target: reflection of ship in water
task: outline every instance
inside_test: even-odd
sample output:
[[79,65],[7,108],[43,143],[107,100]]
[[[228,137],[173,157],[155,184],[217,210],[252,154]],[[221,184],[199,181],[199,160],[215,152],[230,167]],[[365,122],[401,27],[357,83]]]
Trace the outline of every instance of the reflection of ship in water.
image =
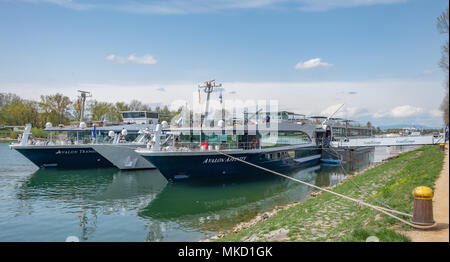
[[[17,194],[17,198],[26,202],[49,200],[56,203],[59,201],[64,205],[68,206],[68,213],[74,214],[79,221],[80,227],[80,240],[84,241],[89,240],[96,230],[98,217],[106,215],[126,215],[131,213],[132,216],[142,208],[148,205],[167,184],[167,180],[155,170],[125,172],[112,169],[72,170],[40,169],[30,176],[22,185]],[[148,227],[154,232],[153,224]],[[29,212],[33,212],[31,204]]]
[[[166,179],[155,170],[126,172],[112,169],[79,170],[75,171],[65,170],[44,169],[39,170],[27,179],[18,191],[18,199],[29,204],[31,212],[38,201],[49,202],[67,207],[67,214],[79,226],[77,235],[82,241],[99,240],[100,225],[114,221],[117,228],[111,234],[122,234],[122,225],[137,219],[143,225],[136,228],[137,232],[145,230],[141,240],[150,241],[192,241],[220,231],[228,231],[240,222],[248,221],[258,214],[272,210],[276,207],[297,201],[302,201],[309,197],[310,187],[275,176],[265,180],[223,184],[193,183],[167,183]],[[336,167],[325,167],[321,165],[288,174],[291,176],[324,187],[337,183],[344,176],[339,176],[340,170]],[[124,219],[115,220],[119,216],[125,216]]]
[[90,200],[92,203],[101,202],[102,208],[115,200],[122,200],[127,201],[129,205],[135,200],[141,197],[148,197],[150,193],[156,194],[166,185],[167,181],[155,170],[145,170],[130,172],[120,171],[114,168],[109,169],[71,170],[40,169],[30,176],[22,185],[21,189],[18,193],[18,198],[24,200],[39,197],[48,198],[58,200]]
[[358,148],[324,148],[322,151],[322,158],[331,158],[336,159],[340,159],[346,172],[355,171],[359,171],[366,168],[370,166],[374,163],[375,155],[375,147],[360,147]]
[[420,146],[416,146],[412,145],[414,146],[396,146],[376,147],[375,150],[375,155],[374,162],[377,163],[381,162],[386,159],[390,157],[394,156],[400,153],[412,150],[417,148]]
[[[205,233],[231,229],[236,224],[244,221],[248,221],[259,213],[270,211],[276,206],[280,206],[297,201],[301,201],[308,197],[311,189],[305,185],[288,180],[275,177],[269,180],[217,185],[207,185],[187,183],[172,183],[167,185],[149,205],[140,211],[138,215],[141,217],[168,223],[176,223],[192,230]],[[321,186],[328,186],[331,178],[324,178],[329,175],[320,171],[320,165],[290,174],[293,177]]]

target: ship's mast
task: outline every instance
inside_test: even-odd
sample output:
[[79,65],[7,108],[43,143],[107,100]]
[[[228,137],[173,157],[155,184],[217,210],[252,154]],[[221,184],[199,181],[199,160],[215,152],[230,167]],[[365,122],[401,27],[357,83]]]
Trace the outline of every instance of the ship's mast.
[[207,97],[206,101],[205,110],[204,114],[201,114],[200,133],[200,143],[202,143],[202,130],[204,119],[206,119],[208,115],[209,107],[210,94],[214,91],[214,88],[217,88],[222,86],[222,84],[217,84],[216,85],[215,80],[208,80],[210,81],[205,81],[204,84],[198,86],[199,92],[202,88],[204,92],[207,93]]
[[217,88],[222,87],[222,84],[217,84],[216,85],[215,80],[208,80],[210,81],[205,81],[204,84],[198,86],[199,90],[202,89],[203,89],[204,92],[207,93],[207,97],[206,101],[205,110],[204,114],[201,115],[201,120],[200,127],[202,128],[204,120],[205,119],[207,118],[208,114],[209,107],[210,95],[214,90],[214,88]]
[[88,97],[92,97],[92,96],[91,92],[87,91],[78,90],[79,93],[80,91],[80,95],[79,97],[81,101],[80,102],[80,122],[83,122],[85,110],[85,106],[86,98]]

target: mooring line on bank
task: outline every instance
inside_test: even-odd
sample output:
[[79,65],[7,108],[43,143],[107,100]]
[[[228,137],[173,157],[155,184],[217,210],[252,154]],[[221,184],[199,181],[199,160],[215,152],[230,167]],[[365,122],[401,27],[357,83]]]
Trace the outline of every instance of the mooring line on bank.
[[427,229],[432,227],[435,225],[427,226],[423,226],[414,224],[396,216],[388,212],[390,212],[409,216],[411,215],[398,211],[389,209],[382,207],[376,206],[365,202],[361,200],[352,198],[333,191],[323,188],[289,176],[283,174],[263,167],[257,165],[246,161],[232,156],[223,152],[215,150],[218,153],[233,159],[260,169],[274,174],[306,185],[320,190],[326,192],[333,194],[340,197],[360,204],[361,205],[374,209],[387,215],[391,217],[412,227],[420,229]]
[[[351,179],[350,178],[350,182],[356,186],[361,192],[367,195],[371,198],[376,202],[381,205],[387,208],[405,216],[413,217],[412,215],[396,210],[383,202],[380,200],[379,200],[364,190],[355,182]],[[340,161],[339,164],[344,174],[348,174],[348,173],[345,169],[342,163],[342,161]],[[339,153],[335,150],[330,147],[328,148],[333,152],[335,156],[339,158]]]

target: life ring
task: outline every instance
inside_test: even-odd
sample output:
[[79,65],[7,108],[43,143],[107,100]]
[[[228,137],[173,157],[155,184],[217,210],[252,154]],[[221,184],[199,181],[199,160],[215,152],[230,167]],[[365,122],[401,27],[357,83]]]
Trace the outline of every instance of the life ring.
[[252,147],[256,147],[258,143],[257,139],[252,139],[250,144],[251,144]]

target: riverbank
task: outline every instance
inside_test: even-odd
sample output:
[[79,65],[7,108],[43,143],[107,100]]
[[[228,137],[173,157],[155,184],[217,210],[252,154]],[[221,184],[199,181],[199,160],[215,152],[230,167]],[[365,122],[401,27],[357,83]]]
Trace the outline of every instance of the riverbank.
[[435,189],[433,201],[433,215],[437,225],[435,228],[428,230],[416,230],[401,232],[411,238],[412,242],[449,242],[449,150],[449,144],[447,141],[446,146],[445,158],[444,161],[443,168],[439,177],[435,184]]
[[[374,210],[366,208],[328,193],[322,193],[301,203],[295,203],[287,207],[275,209],[272,213],[263,214],[247,224],[240,224],[229,234],[220,234],[213,241],[347,241],[365,241],[370,236],[376,236],[381,241],[412,241],[409,237],[396,232],[400,230],[407,231],[412,230],[409,226],[399,225],[398,221]],[[387,162],[378,165],[360,174],[347,179],[331,190],[373,204],[379,205],[371,198],[356,188],[355,183],[363,190],[379,200],[400,211],[411,214],[413,199],[411,192],[416,186],[428,186],[434,189],[434,185],[442,169],[444,153],[439,151],[439,146],[425,146],[415,150],[401,154]]]

